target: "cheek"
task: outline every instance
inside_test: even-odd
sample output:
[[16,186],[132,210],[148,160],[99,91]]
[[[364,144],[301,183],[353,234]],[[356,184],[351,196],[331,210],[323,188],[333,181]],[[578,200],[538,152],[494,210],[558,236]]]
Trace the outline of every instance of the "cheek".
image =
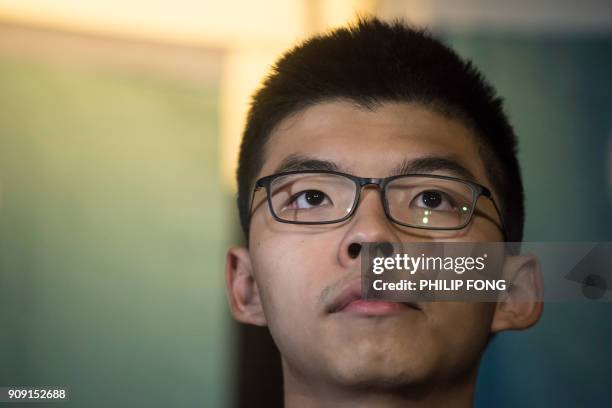
[[430,304],[429,316],[432,327],[435,332],[432,338],[437,339],[439,348],[446,361],[455,363],[458,367],[469,364],[479,357],[488,340],[495,303],[459,302],[435,302]]
[[265,314],[271,332],[277,343],[284,338],[299,338],[298,334],[303,331],[311,332],[316,319],[321,312],[319,300],[322,291],[329,283],[334,281],[333,264],[335,257],[334,247],[322,239],[284,235],[278,238],[263,240],[253,244],[251,249],[254,271],[260,293]]

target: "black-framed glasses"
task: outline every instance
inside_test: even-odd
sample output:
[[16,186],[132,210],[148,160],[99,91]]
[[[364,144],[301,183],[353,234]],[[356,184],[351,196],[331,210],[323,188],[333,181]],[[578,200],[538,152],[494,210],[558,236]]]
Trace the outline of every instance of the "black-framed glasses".
[[378,185],[385,214],[392,222],[408,227],[435,230],[457,230],[466,227],[472,219],[478,198],[483,196],[491,200],[497,212],[501,224],[496,224],[505,235],[503,217],[489,190],[480,184],[448,176],[425,174],[398,175],[385,178],[365,178],[334,171],[320,170],[286,171],[256,180],[254,195],[257,190],[265,188],[270,212],[277,221],[285,223],[307,225],[316,225],[338,223],[349,219],[355,212],[359,204],[361,191],[365,185]]

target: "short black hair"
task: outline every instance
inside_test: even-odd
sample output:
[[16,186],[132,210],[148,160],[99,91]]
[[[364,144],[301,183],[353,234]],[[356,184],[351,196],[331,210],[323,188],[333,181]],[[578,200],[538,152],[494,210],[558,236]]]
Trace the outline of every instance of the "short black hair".
[[265,146],[273,129],[288,116],[318,103],[335,100],[346,100],[368,109],[373,109],[385,102],[414,102],[422,104],[446,115],[459,118],[475,133],[481,155],[494,189],[500,198],[501,211],[506,229],[506,240],[520,242],[522,238],[524,219],[524,201],[522,181],[517,156],[517,143],[515,134],[503,109],[503,101],[470,61],[463,59],[425,30],[413,28],[400,21],[389,23],[375,18],[359,19],[354,25],[313,37],[287,52],[278,60],[265,80],[253,97],[242,140],[237,173],[238,191],[238,205],[242,227],[248,241],[250,217],[250,201],[255,179],[265,161]]

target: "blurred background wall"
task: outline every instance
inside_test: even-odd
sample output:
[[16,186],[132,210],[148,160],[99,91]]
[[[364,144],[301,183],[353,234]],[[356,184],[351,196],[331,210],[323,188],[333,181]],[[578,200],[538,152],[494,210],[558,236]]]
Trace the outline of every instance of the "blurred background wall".
[[[0,385],[68,385],[72,391],[71,407],[141,406],[177,407],[274,406],[281,396],[278,356],[266,331],[232,324],[226,305],[223,281],[225,247],[241,241],[234,204],[233,171],[248,99],[274,59],[288,47],[307,36],[353,20],[357,14],[374,14],[384,18],[400,17],[431,28],[462,55],[473,59],[506,99],[507,110],[519,136],[527,202],[526,241],[612,241],[612,4],[608,1],[470,1],[328,0],[196,1],[0,0]],[[612,402],[612,304],[547,304],[542,322],[531,331],[499,335],[485,357],[477,391],[478,406],[610,406]]]

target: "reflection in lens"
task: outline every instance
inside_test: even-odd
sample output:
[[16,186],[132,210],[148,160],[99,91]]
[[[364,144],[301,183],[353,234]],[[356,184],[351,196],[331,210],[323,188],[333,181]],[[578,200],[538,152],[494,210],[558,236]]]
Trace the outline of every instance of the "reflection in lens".
[[389,212],[392,218],[398,222],[412,226],[421,226],[431,228],[458,228],[466,223],[472,210],[475,195],[472,186],[460,181],[434,177],[412,176],[405,176],[394,180],[388,184],[386,190]]

